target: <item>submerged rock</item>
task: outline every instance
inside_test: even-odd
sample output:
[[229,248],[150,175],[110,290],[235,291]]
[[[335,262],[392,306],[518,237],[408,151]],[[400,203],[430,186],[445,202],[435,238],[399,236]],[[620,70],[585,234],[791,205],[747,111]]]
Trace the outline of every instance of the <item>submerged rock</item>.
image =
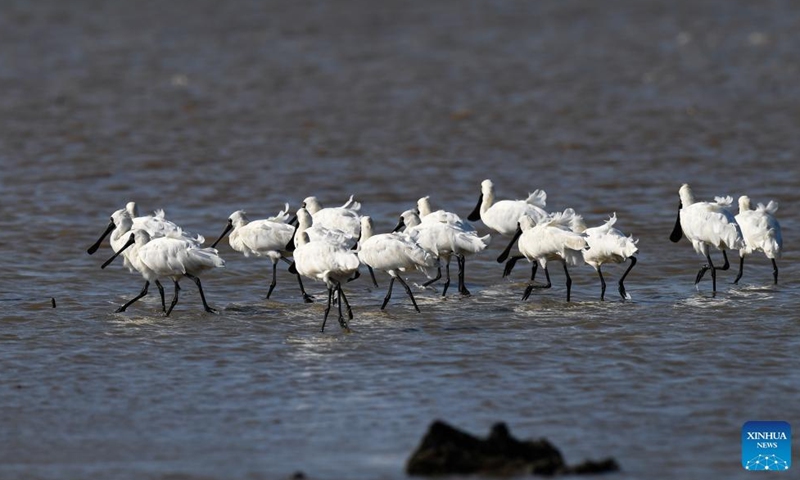
[[520,441],[513,437],[504,423],[495,423],[487,439],[481,439],[453,427],[441,421],[433,421],[420,445],[408,460],[405,471],[410,475],[423,476],[458,474],[476,474],[506,476],[526,473],[546,475],[567,474],[601,473],[619,470],[618,464],[611,458],[597,462],[589,461],[574,467],[567,467],[559,450],[545,439]]

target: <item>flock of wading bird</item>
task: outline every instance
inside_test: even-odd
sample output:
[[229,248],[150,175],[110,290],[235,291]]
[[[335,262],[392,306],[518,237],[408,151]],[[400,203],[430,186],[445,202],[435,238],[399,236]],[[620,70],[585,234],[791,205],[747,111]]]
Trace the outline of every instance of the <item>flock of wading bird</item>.
[[[94,254],[108,234],[114,255],[101,265],[103,269],[121,254],[127,269],[142,274],[146,283],[139,294],[116,310],[121,313],[146,294],[152,281],[158,288],[164,313],[168,316],[178,302],[179,282],[184,276],[196,283],[205,311],[216,312],[207,303],[199,277],[202,272],[226,265],[214,247],[227,235],[232,248],[247,257],[268,257],[272,263],[272,276],[266,298],[270,297],[277,283],[276,270],[278,261],[289,263],[289,272],[296,275],[302,297],[307,302],[313,301],[304,289],[302,277],[325,282],[328,296],[322,326],[323,331],[332,306],[338,304],[338,321],[343,329],[348,330],[347,320],[354,317],[342,285],[360,277],[359,266],[365,265],[376,288],[375,270],[385,271],[390,277],[390,284],[380,309],[385,308],[390,299],[395,280],[403,286],[415,309],[419,312],[414,295],[400,273],[418,269],[428,277],[425,288],[442,278],[441,266],[446,270],[442,296],[446,295],[450,282],[450,260],[455,256],[458,266],[458,293],[470,295],[464,281],[465,257],[484,251],[490,243],[490,235],[480,236],[472,225],[452,212],[431,209],[429,197],[419,198],[416,208],[404,211],[396,228],[390,233],[374,233],[372,218],[360,214],[361,204],[352,198],[341,207],[324,208],[314,196],[305,199],[291,220],[288,205],[274,217],[250,221],[241,209],[231,214],[226,228],[211,247],[203,247],[204,237],[186,232],[165,217],[163,210],[139,217],[134,201],[113,213],[108,227],[87,253]],[[596,269],[601,283],[601,301],[605,298],[606,284],[602,271],[603,264],[630,262],[617,284],[622,300],[630,299],[623,282],[636,263],[637,241],[615,228],[616,215],[612,214],[603,225],[587,228],[581,216],[569,208],[561,212],[549,213],[545,210],[546,192],[537,189],[524,200],[496,200],[493,183],[489,180],[483,180],[479,202],[467,220],[480,221],[493,232],[512,239],[497,259],[498,263],[506,262],[503,275],[507,277],[518,260],[524,258],[532,263],[531,279],[522,296],[525,301],[533,290],[551,288],[547,262],[561,262],[566,276],[566,300],[570,301],[571,283],[568,267],[585,263]],[[680,203],[678,217],[670,239],[675,243],[685,236],[707,261],[696,275],[695,286],[710,269],[713,289],[716,294],[716,271],[729,269],[726,249],[739,250],[740,262],[735,284],[742,277],[745,256],[760,250],[772,261],[774,282],[778,281],[777,259],[781,255],[782,243],[780,226],[774,215],[779,205],[774,200],[751,209],[749,197],[739,197],[739,215],[731,214],[732,197],[716,197],[714,202],[697,202],[688,184],[679,189]],[[174,298],[167,309],[161,278],[170,278],[174,284]],[[725,261],[723,267],[715,267],[710,256],[710,246],[721,250]],[[546,284],[534,283],[538,267],[543,267]],[[515,243],[519,254],[509,257]]]

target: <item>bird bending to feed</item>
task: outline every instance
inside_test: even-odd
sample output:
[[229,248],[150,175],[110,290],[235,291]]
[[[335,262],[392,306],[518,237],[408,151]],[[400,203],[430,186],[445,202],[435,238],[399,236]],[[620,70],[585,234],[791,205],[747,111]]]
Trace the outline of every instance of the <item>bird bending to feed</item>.
[[386,233],[374,235],[372,218],[364,215],[361,219],[361,240],[359,244],[358,257],[361,262],[375,269],[384,271],[389,274],[391,278],[388,291],[384,299],[381,309],[385,308],[391,296],[394,281],[398,280],[404,288],[416,311],[420,311],[409,286],[398,272],[404,272],[411,269],[417,269],[426,274],[429,278],[434,278],[428,271],[438,267],[439,263],[438,259],[412,240],[409,236],[398,233]]
[[617,220],[616,212],[602,225],[586,229],[581,218],[578,228],[574,231],[586,235],[587,249],[582,250],[584,262],[593,267],[597,272],[601,282],[601,301],[603,300],[606,289],[606,283],[601,269],[604,264],[611,263],[622,263],[630,259],[630,264],[618,282],[619,292],[623,300],[629,298],[624,287],[624,280],[638,261],[635,255],[638,251],[637,242],[632,236],[627,236],[614,226]]
[[289,270],[293,273],[297,273],[316,281],[321,281],[325,283],[328,291],[328,299],[321,328],[323,332],[331,307],[334,293],[337,294],[339,313],[338,321],[342,329],[349,332],[349,328],[342,312],[343,305],[347,308],[348,320],[353,318],[352,310],[342,289],[342,285],[357,274],[360,263],[356,252],[339,244],[322,240],[311,240],[307,231],[306,223],[302,220],[303,216],[308,214],[304,207],[297,211],[299,224],[294,239],[293,263]]
[[778,203],[772,200],[766,205],[759,203],[755,210],[751,209],[749,196],[741,196],[738,201],[739,211],[735,218],[740,227],[744,241],[744,247],[739,250],[740,260],[739,270],[734,283],[738,283],[743,274],[745,256],[758,251],[763,252],[767,258],[772,261],[774,284],[778,284],[778,268],[776,260],[782,256],[782,236],[780,224],[774,215],[778,209]]
[[[583,261],[582,250],[588,247],[585,236],[572,231],[572,225],[576,220],[577,214],[571,209],[567,209],[562,213],[554,213],[537,224],[532,217],[526,215],[520,218],[517,231],[511,241],[498,259],[499,264],[504,262],[514,244],[518,239],[518,248],[525,258],[533,264],[532,269],[531,282],[526,289],[521,300],[526,300],[534,288],[551,288],[551,283],[547,265],[548,261],[558,261],[562,263],[566,277],[567,296],[565,300],[570,301],[572,281],[568,271],[568,265],[578,265]],[[542,287],[533,283],[538,265],[544,268],[547,284]]]
[[[699,283],[706,271],[710,270],[712,278],[712,292],[716,295],[716,270],[728,270],[730,266],[726,252],[727,248],[740,250],[745,247],[742,232],[734,216],[727,208],[732,202],[732,197],[716,197],[714,202],[702,202],[696,201],[692,190],[688,184],[683,184],[679,190],[680,202],[678,215],[670,240],[676,243],[685,235],[692,244],[695,251],[699,254],[705,256],[707,263],[701,267],[696,277],[695,286]],[[723,267],[715,267],[710,256],[710,250],[712,246],[722,251],[724,262]]]
[[[229,217],[227,226],[218,239],[212,245],[213,249],[229,233],[229,243],[232,249],[241,253],[246,257],[268,257],[272,264],[272,276],[266,298],[269,299],[277,283],[277,262],[281,260],[291,264],[287,257],[291,257],[291,253],[287,247],[293,238],[295,227],[287,223],[289,204],[277,216],[259,220],[250,221],[243,210],[234,211]],[[312,302],[311,298],[305,291],[300,274],[296,274],[304,301],[308,303]]]
[[[154,281],[165,277],[173,280],[175,291],[174,296],[170,306],[165,313],[168,317],[178,301],[180,288],[179,281],[184,277],[189,278],[197,285],[204,308],[208,313],[217,313],[207,304],[200,280],[198,276],[207,270],[224,267],[225,263],[223,259],[219,257],[216,249],[200,246],[195,242],[187,239],[178,232],[171,233],[164,237],[151,238],[148,232],[142,229],[133,229],[123,247],[105,262],[100,268],[104,268],[123,252],[134,245],[134,250],[130,255],[131,262],[135,269],[139,271],[147,281]],[[126,307],[137,300],[142,296],[129,301]]]

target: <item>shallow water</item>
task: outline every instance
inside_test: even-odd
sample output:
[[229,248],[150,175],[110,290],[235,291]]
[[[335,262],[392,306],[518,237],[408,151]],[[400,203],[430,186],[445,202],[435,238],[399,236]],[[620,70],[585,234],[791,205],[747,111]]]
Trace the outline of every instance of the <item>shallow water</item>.
[[[800,421],[798,360],[800,302],[796,251],[800,93],[797,32],[800,10],[794,3],[702,2],[534,2],[302,2],[84,2],[12,2],[0,14],[0,241],[7,251],[0,265],[0,467],[1,478],[281,478],[303,470],[310,478],[397,479],[429,423],[438,417],[482,436],[500,419],[520,438],[547,436],[571,462],[614,455],[624,470],[609,478],[745,477],[740,462],[740,428],[748,419]],[[538,187],[548,191],[548,210],[577,209],[592,226],[616,211],[620,228],[640,239],[639,263],[625,282],[633,301],[620,302],[615,284],[624,267],[607,268],[607,302],[599,302],[599,281],[590,267],[573,268],[573,301],[566,304],[563,272],[553,267],[553,288],[519,301],[529,273],[524,263],[506,280],[494,259],[508,240],[496,236],[487,252],[467,261],[468,298],[413,288],[422,313],[416,314],[399,288],[385,311],[379,310],[389,280],[379,274],[378,290],[363,278],[346,286],[354,310],[353,335],[342,334],[334,320],[319,334],[323,305],[301,303],[294,280],[282,266],[272,300],[265,301],[269,262],[245,258],[221,244],[227,267],[202,278],[207,297],[220,314],[204,314],[194,285],[184,281],[180,302],[169,319],[161,316],[155,292],[124,314],[111,313],[140,290],[142,281],[120,266],[99,270],[110,249],[91,257],[85,253],[114,210],[135,199],[142,209],[166,208],[168,217],[213,242],[237,208],[259,219],[313,194],[332,207],[354,194],[382,232],[421,196],[430,195],[434,207],[469,214],[485,177],[494,180],[499,198],[520,198]],[[786,249],[776,287],[766,258],[753,256],[740,286],[730,284],[736,272],[719,272],[719,294],[711,296],[709,280],[692,287],[700,261],[686,241],[670,244],[680,184],[689,181],[700,199],[748,193],[756,203],[778,199]],[[308,285],[319,301],[325,297],[321,284]]]

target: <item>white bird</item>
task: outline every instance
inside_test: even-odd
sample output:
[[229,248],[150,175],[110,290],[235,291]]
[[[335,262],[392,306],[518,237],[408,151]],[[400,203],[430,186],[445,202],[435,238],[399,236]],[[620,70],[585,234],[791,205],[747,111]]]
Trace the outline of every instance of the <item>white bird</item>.
[[[707,270],[711,270],[712,280],[712,291],[716,294],[716,270],[728,270],[729,264],[726,249],[741,249],[745,247],[742,232],[734,216],[727,208],[732,202],[732,197],[716,197],[714,202],[696,202],[693,192],[688,184],[683,184],[679,190],[680,201],[679,212],[675,226],[670,236],[670,241],[677,243],[684,234],[691,243],[698,254],[705,256],[707,264],[702,266],[696,277],[695,285],[697,285]],[[712,262],[709,250],[710,245],[722,251],[724,262],[723,267],[715,267]]]
[[[361,207],[360,203],[356,201],[351,197],[342,207],[323,208],[318,199],[314,196],[309,196],[303,201],[302,206],[311,214],[315,226],[329,230],[337,230],[342,232],[349,238],[348,242],[352,246],[357,242],[360,235],[360,218],[359,211]],[[313,241],[313,235],[309,234],[312,239]]]
[[603,300],[606,289],[606,283],[601,269],[603,264],[612,263],[622,263],[630,259],[630,264],[618,282],[619,292],[623,300],[628,298],[624,285],[624,281],[628,274],[637,262],[635,255],[638,251],[637,242],[632,236],[626,236],[618,229],[614,227],[617,220],[616,212],[602,225],[586,229],[581,218],[578,222],[580,226],[574,231],[585,234],[588,249],[582,250],[584,261],[595,269],[601,281],[601,301]]
[[[566,277],[567,295],[566,301],[570,301],[572,281],[568,271],[568,265],[579,265],[583,259],[582,250],[588,247],[585,236],[572,231],[571,227],[576,215],[572,209],[568,209],[561,213],[555,213],[537,224],[532,217],[526,215],[520,218],[517,231],[512,240],[498,259],[500,263],[504,261],[514,244],[518,240],[518,248],[525,258],[533,264],[532,269],[531,282],[527,287],[521,300],[527,300],[533,288],[551,288],[551,283],[547,266],[548,261],[560,261],[563,265]],[[533,281],[538,266],[544,268],[547,284],[543,286],[534,285]]]
[[766,206],[760,203],[755,210],[751,210],[749,196],[740,196],[739,201],[739,212],[735,218],[741,229],[744,240],[745,246],[739,250],[740,260],[739,270],[734,283],[738,283],[743,274],[745,256],[758,251],[763,252],[773,265],[774,284],[778,284],[778,270],[776,259],[781,257],[782,251],[782,237],[780,225],[774,215],[778,209],[778,202],[770,201]]
[[[426,215],[422,221],[414,210],[407,210],[401,214],[400,219],[395,231],[405,228],[404,232],[423,248],[445,263],[446,279],[441,296],[445,296],[450,283],[450,263],[452,256],[456,256],[459,268],[458,276],[459,284],[459,292],[463,295],[470,295],[469,291],[464,284],[465,268],[465,256],[481,252],[489,245],[491,239],[490,235],[479,237],[474,229],[469,230],[470,224],[466,222],[447,223],[443,215],[439,216],[443,221],[435,221],[436,213]],[[422,285],[427,286],[441,278],[441,268],[437,268],[437,273],[435,278]],[[432,221],[424,220],[434,217]]]
[[[276,216],[265,219],[250,221],[243,210],[234,211],[229,217],[227,226],[220,236],[211,246],[213,248],[230,232],[229,243],[232,249],[241,253],[246,257],[268,257],[272,264],[272,276],[266,298],[269,299],[277,283],[277,262],[281,260],[291,264],[287,257],[292,257],[288,247],[295,233],[295,227],[284,222],[288,219],[288,205]],[[311,298],[305,291],[301,277],[297,273],[297,279],[305,302],[312,302]]]
[[298,273],[308,278],[325,283],[328,290],[328,299],[321,330],[323,331],[331,308],[334,292],[338,294],[339,320],[340,326],[346,331],[350,331],[342,312],[342,306],[346,305],[349,320],[353,318],[352,310],[342,289],[342,284],[357,275],[360,262],[355,251],[343,247],[339,245],[322,240],[311,241],[307,232],[305,223],[301,220],[301,211],[306,211],[302,207],[298,212],[299,225],[294,239],[293,264],[289,270],[293,273]]
[[420,220],[425,223],[430,222],[446,223],[455,227],[462,231],[469,232],[475,232],[476,230],[473,225],[463,219],[455,213],[443,210],[432,211],[429,196],[418,198],[417,205],[418,215]]
[[[197,285],[204,308],[208,313],[217,313],[207,303],[198,275],[207,270],[224,267],[225,263],[223,259],[219,257],[216,249],[201,247],[195,242],[183,236],[179,232],[171,233],[164,237],[152,238],[146,230],[140,229],[133,229],[129,235],[126,244],[100,267],[104,268],[129,247],[135,245],[135,250],[130,256],[132,265],[139,271],[148,282],[156,281],[160,278],[169,278],[173,281],[175,290],[174,297],[165,315],[169,316],[178,301],[180,288],[179,281],[184,277],[189,278]],[[143,294],[124,305],[125,308],[146,294],[146,290]]]
[[395,278],[399,281],[404,288],[417,312],[420,311],[409,286],[398,273],[414,269],[420,270],[430,278],[434,277],[428,272],[439,266],[438,259],[412,240],[409,236],[397,233],[373,234],[373,222],[369,216],[362,216],[361,221],[361,240],[359,244],[358,257],[362,263],[374,269],[385,271],[391,276],[389,288],[382,305],[381,309],[385,308],[390,299]]
[[[157,211],[154,215],[133,217],[136,207],[134,202],[129,202],[124,209],[119,209],[112,214],[107,228],[97,241],[86,251],[90,254],[95,253],[106,236],[110,235],[109,241],[114,252],[120,252],[128,238],[127,233],[137,228],[145,230],[153,238],[169,235],[180,237],[198,245],[204,243],[204,239],[201,235],[194,236],[182,231],[182,229],[172,222],[165,220],[163,210]],[[117,313],[122,312],[132,303],[147,294],[150,282],[146,280],[143,288],[139,295],[116,310]],[[124,266],[131,272],[139,271],[133,266],[131,259],[131,252],[123,251]],[[166,312],[165,298],[163,286],[159,281],[155,280],[161,299],[162,309]]]
[[495,202],[495,195],[493,183],[488,178],[481,183],[481,195],[475,208],[468,217],[469,221],[482,220],[487,227],[504,236],[513,236],[517,230],[520,218],[526,215],[531,217],[536,223],[549,216],[544,209],[546,205],[546,192],[542,190],[537,190],[530,194],[526,200],[503,200]]

